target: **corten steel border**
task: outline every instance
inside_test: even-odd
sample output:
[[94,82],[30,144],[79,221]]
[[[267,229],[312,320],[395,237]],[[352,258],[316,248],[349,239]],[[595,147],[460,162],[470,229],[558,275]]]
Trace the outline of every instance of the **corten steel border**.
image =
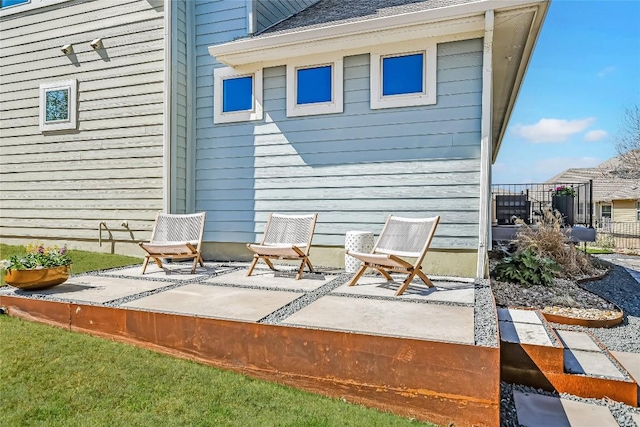
[[[590,398],[602,398],[606,397],[638,408],[638,384],[632,380],[620,380],[564,373],[564,349],[556,347],[536,346],[502,342],[500,350],[501,354],[501,375],[503,381],[525,385],[550,391],[555,391]],[[558,369],[558,361],[562,367]]]
[[451,343],[254,323],[61,302],[56,302],[11,296],[0,296],[0,306],[5,307],[10,315],[129,343],[266,380],[281,383],[327,396],[344,398],[351,402],[390,411],[400,415],[447,425],[452,421],[458,426],[499,426],[500,394],[500,349]]
[[616,309],[621,312],[615,319],[584,319],[565,316],[541,312],[547,321],[567,325],[575,325],[593,328],[610,328],[623,322],[624,315],[621,309],[616,306]]

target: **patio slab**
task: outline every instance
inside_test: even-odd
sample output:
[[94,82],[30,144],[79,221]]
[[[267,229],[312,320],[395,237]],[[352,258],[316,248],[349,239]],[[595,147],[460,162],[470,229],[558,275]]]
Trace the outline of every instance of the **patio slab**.
[[93,303],[105,303],[110,301],[167,286],[166,282],[111,277],[95,276],[79,276],[72,277],[64,283],[48,289],[30,292],[18,291],[17,289],[13,294],[22,296],[39,295],[45,295],[65,300],[70,300]]
[[617,351],[611,351],[611,353],[616,359],[629,373],[636,381],[636,382],[640,382],[640,353],[621,352]]
[[565,370],[570,373],[603,376],[614,378],[624,379],[625,377],[605,354],[588,351],[565,349],[564,353],[565,357]]
[[227,274],[223,274],[204,281],[206,283],[220,283],[253,287],[264,287],[302,291],[312,291],[322,286],[332,280],[336,278],[336,276],[306,273],[300,280],[295,280],[294,277],[288,277],[286,271],[275,273],[271,270],[254,270],[253,276],[246,276],[248,270],[242,269]]
[[503,342],[518,343],[542,346],[553,347],[553,345],[544,326],[540,324],[519,323],[506,321],[499,321],[500,337]]
[[497,308],[498,316],[499,321],[505,321],[521,323],[538,324],[542,324],[542,322],[536,311],[532,310],[525,310],[509,308]]
[[273,291],[245,288],[227,287],[199,284],[189,284],[127,303],[123,304],[122,307],[135,308],[153,311],[184,314],[194,316],[201,316],[255,322],[259,320],[281,307],[300,297],[301,293]]
[[593,340],[589,335],[583,332],[573,331],[559,330],[555,330],[565,345],[567,347],[573,350],[583,350],[588,351],[601,352],[600,348]]
[[579,427],[584,426],[619,427],[608,407],[544,395],[525,393],[514,391],[513,396],[516,407],[519,424],[526,427]]
[[399,299],[417,299],[421,300],[465,304],[473,304],[475,296],[474,284],[467,282],[439,281],[433,280],[434,287],[430,288],[420,281],[413,281],[412,283],[402,295],[396,297],[395,293],[401,284],[401,277],[393,278],[397,281],[392,282],[388,282],[380,276],[363,276],[355,286],[350,286],[346,283],[332,291],[333,294],[340,294],[370,296],[385,297],[391,297]]
[[470,307],[453,306],[436,304],[414,303],[406,301],[391,301],[360,298],[354,298],[326,295],[285,319],[282,324],[344,331],[441,341],[474,344],[474,309]]

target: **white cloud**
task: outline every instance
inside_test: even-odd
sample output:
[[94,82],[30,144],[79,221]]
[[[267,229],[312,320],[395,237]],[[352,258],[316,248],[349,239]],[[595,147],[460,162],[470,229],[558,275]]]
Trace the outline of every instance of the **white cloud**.
[[616,67],[612,66],[608,66],[598,72],[597,75],[599,78],[603,78],[615,72],[616,71]]
[[584,136],[584,141],[589,142],[594,142],[599,141],[607,137],[608,136],[608,132],[604,130],[592,130],[587,132]]
[[559,142],[564,142],[572,135],[579,133],[583,131],[594,122],[595,118],[588,118],[573,120],[556,119],[548,118],[544,118],[532,125],[526,125],[516,124],[513,131],[518,135],[534,143]]

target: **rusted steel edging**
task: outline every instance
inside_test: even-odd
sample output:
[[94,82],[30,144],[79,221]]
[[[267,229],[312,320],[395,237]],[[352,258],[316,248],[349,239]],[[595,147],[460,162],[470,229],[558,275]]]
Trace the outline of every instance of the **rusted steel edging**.
[[0,305],[7,308],[11,315],[134,344],[154,350],[194,360],[262,379],[286,384],[298,388],[393,412],[401,415],[442,424],[453,422],[460,426],[498,426],[500,401],[500,349],[496,348],[305,328],[254,323],[70,303],[36,300],[12,296],[0,296]]

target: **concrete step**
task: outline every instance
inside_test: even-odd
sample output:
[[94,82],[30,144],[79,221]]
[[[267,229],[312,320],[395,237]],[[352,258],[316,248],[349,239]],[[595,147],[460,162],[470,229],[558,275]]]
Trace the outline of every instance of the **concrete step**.
[[519,424],[526,427],[582,427],[586,426],[615,427],[619,426],[609,409],[605,406],[539,394],[514,391],[513,395]]
[[[499,328],[501,339],[501,376],[504,381],[590,398],[608,398],[638,407],[638,386],[632,375],[624,368],[625,364],[616,359],[595,337],[588,333],[552,328],[537,310],[509,309],[498,309]],[[639,359],[632,354],[626,354],[627,364],[637,365]]]

